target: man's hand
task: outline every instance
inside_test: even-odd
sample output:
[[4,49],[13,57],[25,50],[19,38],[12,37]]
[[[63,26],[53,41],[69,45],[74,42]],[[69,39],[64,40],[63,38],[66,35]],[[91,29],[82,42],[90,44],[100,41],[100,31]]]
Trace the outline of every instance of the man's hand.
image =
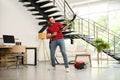
[[48,39],[51,38],[51,34],[47,34],[47,37]]
[[64,31],[69,28],[71,23],[66,23],[66,26],[61,30]]
[[71,23],[66,23],[66,26],[70,26]]

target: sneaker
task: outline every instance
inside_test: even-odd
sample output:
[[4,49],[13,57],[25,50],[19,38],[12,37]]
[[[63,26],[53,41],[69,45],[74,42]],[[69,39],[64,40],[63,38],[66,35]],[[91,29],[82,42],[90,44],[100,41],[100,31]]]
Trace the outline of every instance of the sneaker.
[[66,68],[66,72],[69,72],[69,68]]
[[51,69],[47,69],[50,70],[56,70],[56,68],[54,67],[49,68]]

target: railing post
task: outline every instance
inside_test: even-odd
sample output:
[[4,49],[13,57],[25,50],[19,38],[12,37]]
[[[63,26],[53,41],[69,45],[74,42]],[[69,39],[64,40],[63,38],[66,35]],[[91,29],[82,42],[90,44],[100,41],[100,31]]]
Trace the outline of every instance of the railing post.
[[89,19],[88,20],[88,34],[90,37],[90,30]]
[[83,19],[81,19],[81,33],[83,36]]
[[53,5],[55,5],[55,0],[53,0]]
[[64,0],[64,19],[66,18],[66,14],[65,13],[66,13],[65,6],[65,1],[67,0]]
[[108,28],[108,44],[110,39],[110,37],[109,39],[110,35],[109,30]]
[[78,30],[79,28],[78,32],[80,33],[80,19],[78,19]]
[[116,51],[115,47],[116,43],[115,44],[116,41],[115,36],[114,34],[114,56]]
[[[109,28],[108,30],[108,44],[109,42]],[[108,57],[109,56],[107,55],[107,65],[108,63]],[[108,50],[109,50],[110,49],[106,49]],[[108,54],[108,51],[107,52],[107,53]]]
[[98,26],[94,26],[96,27],[96,38],[98,38]]
[[93,23],[93,28],[94,38],[96,38],[95,33],[95,23]]

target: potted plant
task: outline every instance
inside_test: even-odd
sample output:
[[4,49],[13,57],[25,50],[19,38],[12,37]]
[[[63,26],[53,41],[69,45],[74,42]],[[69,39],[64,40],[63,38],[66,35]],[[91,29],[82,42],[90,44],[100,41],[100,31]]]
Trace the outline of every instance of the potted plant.
[[[107,49],[111,48],[110,47],[109,43],[105,42],[102,38],[98,38],[94,40],[94,45],[97,51],[98,65],[99,63],[99,55],[103,50]],[[102,56],[101,55],[101,57],[102,57]]]

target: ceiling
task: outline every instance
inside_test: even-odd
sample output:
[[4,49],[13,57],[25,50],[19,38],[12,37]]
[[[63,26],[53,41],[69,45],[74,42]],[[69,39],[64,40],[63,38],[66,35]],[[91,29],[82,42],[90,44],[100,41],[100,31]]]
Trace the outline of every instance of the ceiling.
[[66,0],[69,4],[74,6],[82,4],[88,4],[94,2],[103,1],[107,1],[105,0]]

